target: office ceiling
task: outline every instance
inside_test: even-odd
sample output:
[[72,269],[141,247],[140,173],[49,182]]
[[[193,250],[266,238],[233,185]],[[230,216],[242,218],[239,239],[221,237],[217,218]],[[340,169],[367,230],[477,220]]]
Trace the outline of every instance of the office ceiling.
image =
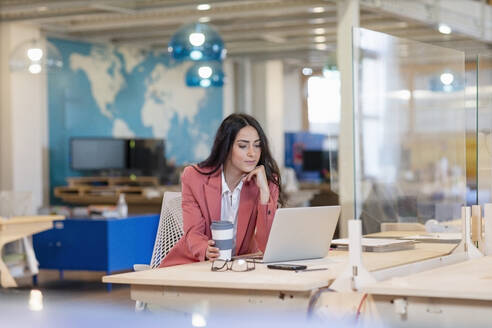
[[[246,56],[257,57],[283,58],[292,62],[323,63],[336,46],[337,10],[338,1],[334,0],[137,0],[97,0],[53,0],[49,1],[29,0],[0,0],[0,22],[19,22],[38,25],[48,35],[97,42],[111,42],[117,45],[123,44],[158,49],[166,49],[170,37],[182,24],[199,20],[208,21],[218,29],[224,40],[230,57]],[[445,35],[438,32],[435,24],[404,18],[376,9],[373,1],[361,0],[360,25],[366,28],[433,44],[474,52],[489,51],[489,44],[470,37],[455,33]],[[210,10],[198,10],[197,6],[204,3],[210,4]]]

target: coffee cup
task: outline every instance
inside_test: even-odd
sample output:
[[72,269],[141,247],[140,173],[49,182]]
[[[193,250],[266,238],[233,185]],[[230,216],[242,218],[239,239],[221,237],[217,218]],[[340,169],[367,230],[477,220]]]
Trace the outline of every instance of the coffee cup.
[[232,255],[233,241],[233,232],[234,226],[231,222],[227,221],[215,221],[211,223],[211,228],[212,238],[215,242],[215,246],[219,249],[220,254],[218,259],[225,260],[231,260]]

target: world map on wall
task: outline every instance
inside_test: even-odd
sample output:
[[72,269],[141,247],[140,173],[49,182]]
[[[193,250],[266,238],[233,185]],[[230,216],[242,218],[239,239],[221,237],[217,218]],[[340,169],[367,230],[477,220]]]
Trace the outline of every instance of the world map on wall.
[[69,160],[69,142],[71,137],[117,137],[164,138],[166,145],[166,158],[175,162],[179,165],[196,162],[204,159],[209,153],[215,133],[222,119],[222,88],[190,88],[185,85],[185,73],[191,64],[187,62],[181,63],[172,61],[167,54],[135,48],[93,44],[59,39],[48,39],[62,54],[64,66],[61,72],[48,74],[48,105],[50,152],[50,174],[51,186],[64,185],[66,176],[79,175],[70,169]]
[[179,165],[203,160],[209,153],[215,132],[222,119],[222,88],[190,88],[185,85],[185,74],[191,64],[187,62],[181,63],[173,62],[167,54],[135,48],[93,44],[59,39],[48,39],[59,50],[63,58],[64,66],[62,71],[48,75],[48,97],[51,180],[52,186],[63,185],[66,176],[77,175],[69,169],[69,141],[71,137],[118,137],[163,138],[166,143],[166,157]]

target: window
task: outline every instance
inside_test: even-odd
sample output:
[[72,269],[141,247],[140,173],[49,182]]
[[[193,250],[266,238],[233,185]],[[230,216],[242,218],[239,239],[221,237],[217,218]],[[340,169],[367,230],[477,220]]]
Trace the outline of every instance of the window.
[[321,133],[329,135],[338,134],[338,128],[340,121],[340,73],[337,71],[325,71],[322,76],[313,76],[308,79],[307,88],[307,97],[308,113],[309,131],[313,133]]

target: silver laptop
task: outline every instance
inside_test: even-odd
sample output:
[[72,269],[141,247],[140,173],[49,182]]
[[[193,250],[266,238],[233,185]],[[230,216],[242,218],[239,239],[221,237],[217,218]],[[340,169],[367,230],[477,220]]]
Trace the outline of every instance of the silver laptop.
[[321,258],[327,255],[333,237],[340,213],[340,206],[321,206],[319,207],[311,207],[285,208],[277,209],[263,258],[260,262],[265,263],[311,259]]

